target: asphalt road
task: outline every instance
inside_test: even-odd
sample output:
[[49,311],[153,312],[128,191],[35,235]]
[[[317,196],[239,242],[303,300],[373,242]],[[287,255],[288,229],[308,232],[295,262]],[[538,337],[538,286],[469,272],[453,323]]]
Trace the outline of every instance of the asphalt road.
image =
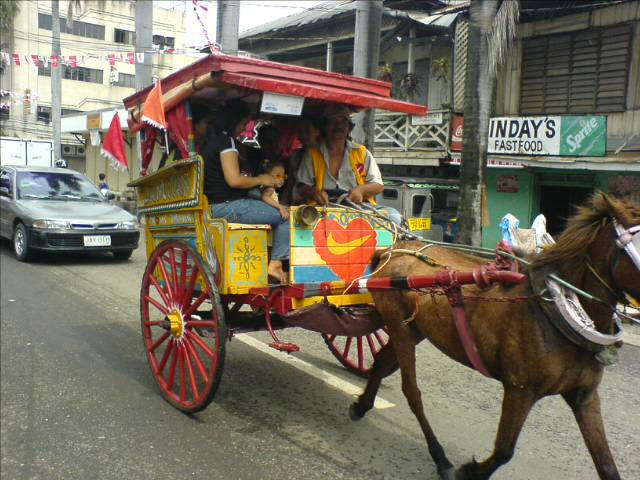
[[[213,403],[204,411],[190,417],[175,410],[162,399],[148,368],[141,341],[138,308],[139,285],[146,261],[142,248],[129,261],[119,262],[108,256],[48,256],[28,265],[15,261],[7,243],[0,244],[1,382],[1,479],[187,479],[262,480],[283,478],[313,480],[431,479],[437,476],[418,425],[403,398],[397,373],[383,384],[379,395],[395,406],[370,412],[363,420],[353,423],[347,417],[351,395],[292,365],[284,356],[273,357],[237,339],[228,346],[224,378]],[[418,349],[419,379],[428,416],[451,461],[458,465],[472,457],[483,458],[491,451],[500,410],[501,386],[449,360],[425,342]],[[569,409],[558,397],[540,401],[528,419],[513,460],[494,476],[498,479],[589,479],[598,477]],[[611,446],[623,478],[640,478],[640,416],[638,412],[640,348],[625,346],[620,363],[607,369],[601,390],[605,422]],[[318,334],[290,328],[282,336],[301,345],[300,359],[359,388],[364,382],[344,371],[331,356]],[[251,336],[265,344],[269,338],[262,332]]]

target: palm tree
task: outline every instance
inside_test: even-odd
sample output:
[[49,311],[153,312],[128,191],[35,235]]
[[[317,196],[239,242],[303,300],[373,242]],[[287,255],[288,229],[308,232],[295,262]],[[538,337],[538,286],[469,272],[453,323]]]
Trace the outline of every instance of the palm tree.
[[465,86],[464,129],[464,138],[460,178],[460,198],[458,210],[458,242],[479,246],[482,239],[482,219],[488,215],[484,198],[487,151],[488,130],[496,72],[505,59],[516,33],[516,27],[519,14],[519,5],[517,1],[503,0],[498,10],[499,1],[495,0],[477,0],[471,1]]

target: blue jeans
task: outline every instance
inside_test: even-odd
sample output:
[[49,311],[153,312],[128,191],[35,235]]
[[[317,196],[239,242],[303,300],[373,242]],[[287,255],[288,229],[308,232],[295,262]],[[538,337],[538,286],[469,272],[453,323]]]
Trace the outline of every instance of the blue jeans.
[[269,224],[273,229],[273,242],[271,256],[271,260],[283,260],[289,258],[290,246],[290,239],[289,220],[283,220],[278,210],[260,200],[250,199],[249,198],[214,204],[210,207],[213,218],[223,218],[229,222],[251,224]]
[[399,226],[402,226],[403,218],[399,211],[392,207],[385,206],[379,205],[373,205],[374,208],[380,213],[384,215],[389,218],[389,220]]

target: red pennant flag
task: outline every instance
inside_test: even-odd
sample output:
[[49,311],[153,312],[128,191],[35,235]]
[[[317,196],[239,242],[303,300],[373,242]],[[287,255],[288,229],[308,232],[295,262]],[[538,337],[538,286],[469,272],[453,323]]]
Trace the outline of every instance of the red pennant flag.
[[112,54],[108,54],[108,60],[110,65],[113,66],[115,65],[115,54],[111,53]]
[[39,67],[42,66],[42,62],[39,55],[32,54],[31,57],[34,64],[35,65]]
[[20,58],[19,54],[13,52],[12,57],[16,66],[20,66]]
[[128,169],[128,162],[125,149],[125,144],[118,113],[116,110],[107,133],[103,141],[101,149],[101,153],[111,161],[113,168],[117,169],[126,170]]
[[72,68],[76,68],[77,66],[77,58],[74,54],[73,56],[69,56],[69,61]]
[[128,54],[127,52],[127,63],[131,64],[135,64],[135,55],[133,52],[129,52]]
[[159,129],[166,130],[167,126],[167,123],[164,110],[163,99],[160,80],[158,80],[155,86],[149,93],[146,99],[142,115],[142,121]]
[[51,67],[58,67],[58,64],[59,58],[57,55],[53,55],[50,57],[51,63]]

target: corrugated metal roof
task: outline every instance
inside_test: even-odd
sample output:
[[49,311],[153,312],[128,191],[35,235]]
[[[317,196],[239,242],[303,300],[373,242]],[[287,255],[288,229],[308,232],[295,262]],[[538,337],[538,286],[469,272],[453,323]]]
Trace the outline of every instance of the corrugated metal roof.
[[452,25],[459,14],[459,12],[454,13],[440,14],[430,14],[422,12],[407,12],[408,16],[413,20],[425,25],[437,27],[448,28]]
[[240,39],[242,39],[269,32],[314,23],[320,20],[325,20],[349,11],[355,10],[356,6],[356,2],[352,0],[341,0],[337,1],[328,1],[297,13],[277,19],[273,21],[244,31],[240,33]]
[[[333,0],[315,6],[301,12],[278,19],[260,26],[249,29],[240,33],[239,37],[241,40],[271,32],[308,25],[320,21],[324,21],[348,12],[355,12],[356,8],[356,0]],[[400,11],[384,8],[383,15],[401,18],[406,18],[406,14]]]

